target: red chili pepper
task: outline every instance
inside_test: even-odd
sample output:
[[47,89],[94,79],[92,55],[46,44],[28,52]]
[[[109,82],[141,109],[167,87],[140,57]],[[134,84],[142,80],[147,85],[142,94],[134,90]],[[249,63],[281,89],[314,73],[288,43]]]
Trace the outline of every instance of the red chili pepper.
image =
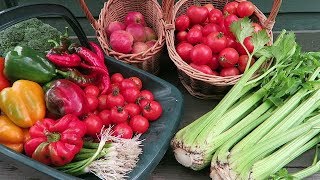
[[103,94],[107,94],[107,92],[110,87],[110,80],[109,76],[104,75],[104,76],[101,77],[99,88],[101,91],[102,96]]
[[31,139],[26,142],[24,146],[26,155],[31,157],[36,160],[48,165],[61,166],[71,162],[77,153],[79,153],[83,145],[83,141],[82,139],[86,132],[86,127],[85,123],[81,121],[74,115],[68,114],[57,120],[46,118],[41,121],[38,121],[35,125],[31,127],[29,131]]
[[48,60],[49,60],[54,64],[60,67],[74,67],[79,66],[81,62],[81,58],[76,54],[69,54],[65,53],[61,54],[56,54],[49,52],[46,56]]
[[110,79],[109,75],[108,70],[101,58],[98,57],[98,55],[88,49],[84,47],[75,47],[76,53],[85,61],[89,64],[89,65],[94,66],[90,68],[102,69],[103,69],[104,73],[100,75],[102,75],[101,81],[100,82],[101,94],[106,94],[106,93],[110,86]]
[[97,72],[93,72],[87,75],[88,74],[83,74],[76,69],[72,68],[68,68],[64,70],[56,70],[58,74],[62,75],[64,78],[69,80],[73,82],[82,87],[85,87],[89,85],[96,84],[96,83],[98,80],[98,74]]
[[4,70],[5,59],[1,57],[0,58],[0,91],[5,88],[10,86],[10,82],[8,80],[5,76],[3,72]]
[[104,65],[104,53],[100,46],[97,44],[93,42],[89,42],[90,46],[91,46],[92,50],[96,55],[97,53],[97,55],[100,59],[102,64],[103,63]]
[[104,63],[104,62],[101,61],[101,57],[100,59],[97,54],[96,54],[92,51],[87,48],[83,47],[75,47],[76,53],[86,62],[90,65],[92,66],[96,66],[101,67],[107,69]]
[[98,66],[91,66],[84,63],[80,63],[80,67],[94,71],[99,72],[101,74],[108,74],[108,70],[107,72],[106,69],[103,68]]

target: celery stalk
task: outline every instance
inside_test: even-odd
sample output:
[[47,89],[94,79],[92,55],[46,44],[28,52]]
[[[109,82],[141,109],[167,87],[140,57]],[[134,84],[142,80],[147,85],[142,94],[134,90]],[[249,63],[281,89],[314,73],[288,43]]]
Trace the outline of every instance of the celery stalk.
[[301,124],[302,121],[315,110],[320,107],[320,90],[317,90],[314,94],[301,104],[291,113],[285,118],[267,134],[259,141],[263,141],[271,137],[276,136],[280,133],[289,129],[297,125]]
[[[255,163],[252,168],[252,177],[254,177],[254,179],[262,179],[266,178],[271,174],[275,173],[283,167],[288,163],[298,156],[302,154],[302,153],[316,145],[320,140],[319,136],[315,137],[320,131],[320,129],[311,129],[311,130],[287,144],[278,150],[267,157]],[[318,115],[311,119],[320,119],[320,115]]]
[[[229,176],[231,176],[229,173],[227,174],[224,173],[229,172],[230,167],[229,169],[227,158],[229,154],[229,150],[242,138],[264,121],[269,117],[270,117],[273,112],[275,108],[274,106],[270,108],[266,111],[262,110],[264,108],[268,108],[268,106],[272,103],[268,102],[266,102],[261,105],[254,111],[251,113],[245,118],[229,130],[222,134],[222,135],[232,130],[233,133],[237,128],[236,134],[232,133],[233,135],[232,137],[228,137],[228,140],[220,147],[216,151],[212,159],[211,165],[211,169],[217,169],[213,172],[219,173],[223,178],[224,179]],[[260,117],[256,117],[257,113],[262,114]],[[212,176],[214,175],[211,172]]]
[[247,149],[251,149],[260,139],[264,137],[264,135],[268,133],[275,125],[288,115],[292,110],[296,108],[302,99],[306,96],[308,91],[306,89],[302,89],[294,95],[282,106],[278,107],[272,115],[265,121],[259,126],[255,129],[247,136],[238,143],[235,146],[232,150],[231,153],[232,154],[231,159],[233,161],[232,159],[236,159],[241,156],[243,155],[241,154],[247,150]]
[[[233,159],[235,157],[229,158],[230,165],[233,171],[240,175],[242,179],[243,178],[247,178],[249,174],[251,168],[254,163],[262,159],[271,153],[276,149],[294,139],[305,133],[307,131],[316,126],[320,124],[320,118],[318,117],[314,117],[316,118],[312,118],[308,121],[285,132],[283,132],[277,136],[273,137],[255,145],[255,146],[251,147],[251,149],[243,153],[242,156],[237,159]],[[318,129],[318,132],[320,132],[320,129]]]

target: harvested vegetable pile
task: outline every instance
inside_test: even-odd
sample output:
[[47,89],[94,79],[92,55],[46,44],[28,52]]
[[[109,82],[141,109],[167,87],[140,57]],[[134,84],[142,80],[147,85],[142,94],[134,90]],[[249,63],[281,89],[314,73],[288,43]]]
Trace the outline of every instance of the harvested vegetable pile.
[[[18,152],[26,155],[42,163],[53,167],[63,172],[76,176],[90,172],[102,179],[125,179],[130,171],[134,169],[142,152],[142,143],[139,139],[140,135],[147,132],[151,123],[159,119],[162,114],[162,106],[155,98],[152,92],[144,88],[143,81],[138,77],[134,76],[125,78],[121,73],[110,74],[105,62],[105,57],[101,47],[93,42],[89,42],[90,48],[71,42],[67,32],[59,36],[58,40],[50,39],[45,41],[55,46],[40,52],[28,46],[18,45],[6,53],[5,59],[0,57],[0,107],[2,114],[0,118],[0,144]],[[39,22],[36,20],[28,23]]]
[[[249,63],[253,56],[258,57],[257,61],[247,69],[239,81],[220,102],[215,108],[178,132],[172,140],[172,145],[177,161],[187,167],[198,171],[211,163],[211,178],[216,179],[264,179],[269,178],[291,161],[320,142],[319,135],[320,116],[318,110],[320,103],[320,91],[319,80],[320,64],[319,60],[320,52],[302,52],[296,42],[294,33],[288,33],[284,30],[271,47],[263,46],[268,42],[265,34],[261,31],[252,35],[252,42],[255,48],[249,56]],[[232,24],[231,29],[239,42],[243,42],[245,38],[251,35],[253,30],[248,19],[244,18]],[[306,171],[302,173],[296,173],[296,178],[304,178],[317,171]],[[271,59],[273,64],[267,69],[263,70],[261,65]],[[253,79],[251,78],[257,70],[261,70],[260,75]]]
[[27,46],[35,50],[43,53],[52,47],[52,44],[47,42],[49,39],[53,39],[58,40],[61,32],[56,29],[48,24],[43,23],[43,22],[36,18],[33,18],[16,24],[0,32],[0,56],[5,56],[5,53],[9,51],[14,49],[14,47],[18,45],[23,46]]

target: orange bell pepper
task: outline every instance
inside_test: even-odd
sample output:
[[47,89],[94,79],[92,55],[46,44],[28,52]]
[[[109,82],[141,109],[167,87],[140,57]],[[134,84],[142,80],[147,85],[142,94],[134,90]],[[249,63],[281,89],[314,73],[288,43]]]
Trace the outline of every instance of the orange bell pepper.
[[14,124],[7,116],[3,115],[1,115],[0,118],[0,144],[1,144],[18,152],[22,152],[23,150],[24,143],[25,139],[25,135],[24,134],[23,129]]
[[25,80],[19,80],[15,81],[12,87],[8,87],[4,89],[0,92],[0,108],[9,118],[12,122],[19,126],[23,128],[27,128],[33,126],[37,121],[41,120],[45,117],[46,107],[44,97],[44,92],[41,86],[33,81]]

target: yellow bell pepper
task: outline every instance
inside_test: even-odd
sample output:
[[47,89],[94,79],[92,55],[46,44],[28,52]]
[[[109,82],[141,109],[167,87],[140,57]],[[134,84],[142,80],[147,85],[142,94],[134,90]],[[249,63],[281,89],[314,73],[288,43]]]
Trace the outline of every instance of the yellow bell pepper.
[[25,139],[25,134],[22,128],[19,127],[12,122],[7,116],[3,115],[1,115],[0,118],[0,144],[4,145],[5,146],[18,152],[22,152]]
[[4,88],[0,93],[0,109],[8,116],[10,120],[18,126],[23,128],[27,128],[33,126],[37,121],[41,120],[45,117],[46,107],[44,97],[44,91],[40,85],[32,81],[26,80],[18,80],[13,83],[12,87]]

